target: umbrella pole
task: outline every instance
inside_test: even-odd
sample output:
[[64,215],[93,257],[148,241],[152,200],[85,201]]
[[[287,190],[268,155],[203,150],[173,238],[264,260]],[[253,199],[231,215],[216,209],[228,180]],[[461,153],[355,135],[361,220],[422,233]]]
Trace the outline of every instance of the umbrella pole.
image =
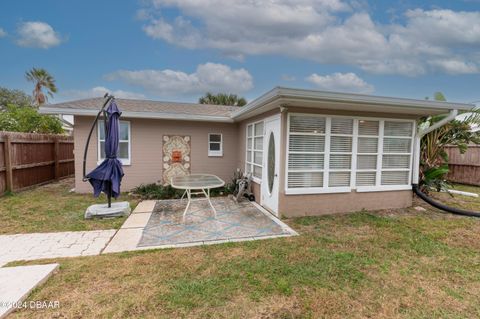
[[111,208],[111,204],[112,190],[112,183],[110,182],[108,182],[108,188],[109,188],[107,196],[108,202],[108,208]]
[[109,93],[105,94],[104,98],[106,98],[102,107],[99,112],[98,112],[96,117],[92,124],[85,146],[83,160],[83,180],[85,183],[88,179],[86,177],[86,162],[88,149],[91,137],[99,118],[107,105],[114,97],[112,95],[108,95],[108,94]]

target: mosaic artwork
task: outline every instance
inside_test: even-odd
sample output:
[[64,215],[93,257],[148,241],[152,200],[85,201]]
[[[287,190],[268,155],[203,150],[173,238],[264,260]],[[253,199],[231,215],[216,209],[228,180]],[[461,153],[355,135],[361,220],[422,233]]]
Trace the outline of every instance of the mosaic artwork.
[[181,176],[190,174],[191,160],[190,156],[191,146],[191,140],[190,136],[168,135],[163,135],[163,184],[166,185],[170,184],[171,177],[180,175]]
[[271,218],[248,201],[238,203],[226,197],[212,198],[212,202],[217,211],[216,219],[207,201],[203,200],[193,201],[185,219],[181,219],[186,204],[186,200],[166,200],[158,201],[152,214],[144,230],[138,247],[170,245],[178,244],[224,240],[232,240],[246,238],[257,238],[275,236],[287,236],[292,235],[292,230]]

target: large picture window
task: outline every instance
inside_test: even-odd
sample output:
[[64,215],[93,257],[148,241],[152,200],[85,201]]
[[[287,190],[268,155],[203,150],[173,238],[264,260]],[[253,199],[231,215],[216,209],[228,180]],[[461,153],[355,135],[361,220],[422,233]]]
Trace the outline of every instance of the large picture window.
[[409,120],[399,120],[329,116],[310,114],[293,114],[288,115],[288,130],[287,175],[286,192],[292,194],[332,192],[348,192],[354,189],[358,191],[373,191],[406,189],[410,187],[412,141],[414,129],[414,122]]
[[[118,157],[122,164],[127,165],[131,164],[130,138],[130,122],[126,121],[120,121],[119,142],[119,146]],[[98,161],[100,162],[105,159],[105,130],[104,121],[99,120],[97,125],[98,129]]]
[[247,125],[247,136],[246,159],[246,173],[252,173],[252,176],[257,179],[257,181],[261,180],[262,176],[263,165],[263,151],[264,129],[264,122],[258,122]]

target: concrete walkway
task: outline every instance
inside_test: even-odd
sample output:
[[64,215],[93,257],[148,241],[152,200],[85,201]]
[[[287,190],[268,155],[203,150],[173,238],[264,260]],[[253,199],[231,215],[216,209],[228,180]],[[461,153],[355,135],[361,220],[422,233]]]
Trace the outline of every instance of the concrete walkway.
[[13,235],[0,235],[0,267],[12,261],[27,260],[33,260],[50,258],[69,257],[96,255],[100,254],[117,230],[99,230],[97,231],[90,231],[68,232],[46,233],[17,234]]
[[38,308],[45,307],[59,307],[59,302],[55,300],[45,303],[38,304],[34,301],[24,304],[22,303],[32,290],[46,281],[53,272],[58,268],[59,264],[49,264],[45,265],[22,266],[14,267],[8,267],[0,268],[0,319],[5,317],[17,308],[34,307]]

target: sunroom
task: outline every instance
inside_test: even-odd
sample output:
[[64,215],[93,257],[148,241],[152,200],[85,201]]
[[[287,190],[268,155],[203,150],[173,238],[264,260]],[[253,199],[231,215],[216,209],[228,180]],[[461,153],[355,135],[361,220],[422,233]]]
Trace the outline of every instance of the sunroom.
[[241,122],[239,134],[245,136],[245,171],[252,174],[259,203],[276,215],[289,216],[315,215],[381,209],[407,207],[412,204],[412,183],[416,183],[414,177],[418,175],[417,122],[423,116],[449,114],[451,110],[471,110],[471,105],[463,104],[328,92],[282,88],[275,88],[232,115],[234,119]]

